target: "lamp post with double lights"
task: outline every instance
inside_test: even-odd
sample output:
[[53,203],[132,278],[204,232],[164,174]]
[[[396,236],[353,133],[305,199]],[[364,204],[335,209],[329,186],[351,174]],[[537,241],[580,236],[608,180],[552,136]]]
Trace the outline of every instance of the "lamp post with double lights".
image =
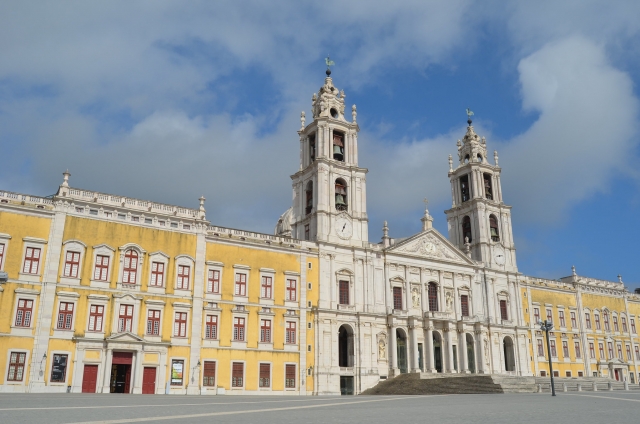
[[546,333],[547,349],[550,373],[551,385],[552,396],[556,396],[553,371],[552,364],[552,358],[551,354],[550,345],[549,332],[553,329],[553,325],[550,321],[547,320],[543,321],[539,321],[538,324],[540,327],[540,329]]

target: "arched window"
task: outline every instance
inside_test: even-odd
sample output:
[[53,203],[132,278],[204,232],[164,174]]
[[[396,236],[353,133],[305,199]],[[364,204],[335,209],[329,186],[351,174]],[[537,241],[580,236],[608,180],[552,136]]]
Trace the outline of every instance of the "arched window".
[[490,229],[491,239],[492,241],[497,242],[500,240],[499,233],[498,225],[498,221],[495,215],[491,214],[489,218]]
[[354,367],[354,337],[353,330],[347,325],[342,325],[339,329],[339,359],[339,367]]
[[484,187],[485,197],[486,198],[490,200],[493,200],[492,186],[492,179],[491,174],[487,173],[484,173],[483,176]]
[[333,131],[333,156],[334,160],[343,161],[344,163],[344,136],[341,132]]
[[310,163],[314,162],[316,157],[316,149],[315,134],[311,134],[309,137],[309,159]]
[[309,181],[306,187],[305,193],[306,197],[306,209],[305,207],[306,214],[310,214],[312,212],[313,206],[313,182]]
[[463,219],[462,223],[462,227],[463,243],[471,243],[472,241],[471,223],[470,218],[469,216],[465,216]]
[[429,310],[432,311],[438,311],[438,288],[436,283],[431,282],[428,286],[428,292]]
[[346,183],[341,179],[337,179],[335,182],[335,204],[336,210],[341,211],[348,211],[348,200],[347,196]]
[[134,249],[130,249],[125,252],[124,258],[123,271],[123,278],[122,282],[126,284],[136,284],[137,278],[138,254]]
[[469,175],[465,175],[460,178],[460,189],[462,202],[467,202],[470,198],[470,197]]

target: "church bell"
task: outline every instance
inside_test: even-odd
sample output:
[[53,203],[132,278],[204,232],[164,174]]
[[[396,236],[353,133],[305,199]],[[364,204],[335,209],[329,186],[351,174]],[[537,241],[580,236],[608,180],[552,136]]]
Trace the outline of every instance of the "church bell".
[[338,160],[342,160],[343,158],[343,151],[342,147],[338,146],[339,145],[334,145],[333,148],[333,153],[334,159]]

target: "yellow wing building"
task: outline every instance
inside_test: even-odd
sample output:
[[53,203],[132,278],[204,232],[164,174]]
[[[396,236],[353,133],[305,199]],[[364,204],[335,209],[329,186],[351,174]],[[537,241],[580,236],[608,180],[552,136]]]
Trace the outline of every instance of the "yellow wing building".
[[67,171],[58,192],[52,199],[0,191],[0,270],[6,272],[7,281],[0,284],[0,392],[168,393],[173,394],[307,394],[313,391],[313,308],[317,304],[318,254],[314,244],[294,239],[212,226],[206,219],[203,197],[197,210],[71,188]]

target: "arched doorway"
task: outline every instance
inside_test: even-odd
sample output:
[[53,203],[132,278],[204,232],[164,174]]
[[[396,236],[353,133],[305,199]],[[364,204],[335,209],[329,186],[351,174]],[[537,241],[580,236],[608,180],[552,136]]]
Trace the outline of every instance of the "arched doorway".
[[509,372],[515,371],[515,361],[513,341],[510,336],[506,336],[503,340],[503,346],[505,366],[505,370]]
[[405,332],[401,329],[397,329],[396,332],[397,356],[397,364],[399,369],[401,373],[408,373],[407,356],[407,338]]
[[[338,351],[339,366],[343,372],[342,368],[352,368],[354,365],[354,344],[353,329],[347,325],[343,325],[339,327],[338,342],[339,353]],[[353,375],[340,375],[340,389],[342,395],[354,395],[354,379]],[[344,372],[351,373],[350,370],[344,370]]]
[[471,373],[476,373],[475,361],[475,357],[474,340],[472,335],[467,333],[466,336],[467,352],[468,368]]
[[434,367],[438,373],[443,373],[442,360],[442,339],[440,335],[437,331],[433,331],[433,338],[434,360]]

